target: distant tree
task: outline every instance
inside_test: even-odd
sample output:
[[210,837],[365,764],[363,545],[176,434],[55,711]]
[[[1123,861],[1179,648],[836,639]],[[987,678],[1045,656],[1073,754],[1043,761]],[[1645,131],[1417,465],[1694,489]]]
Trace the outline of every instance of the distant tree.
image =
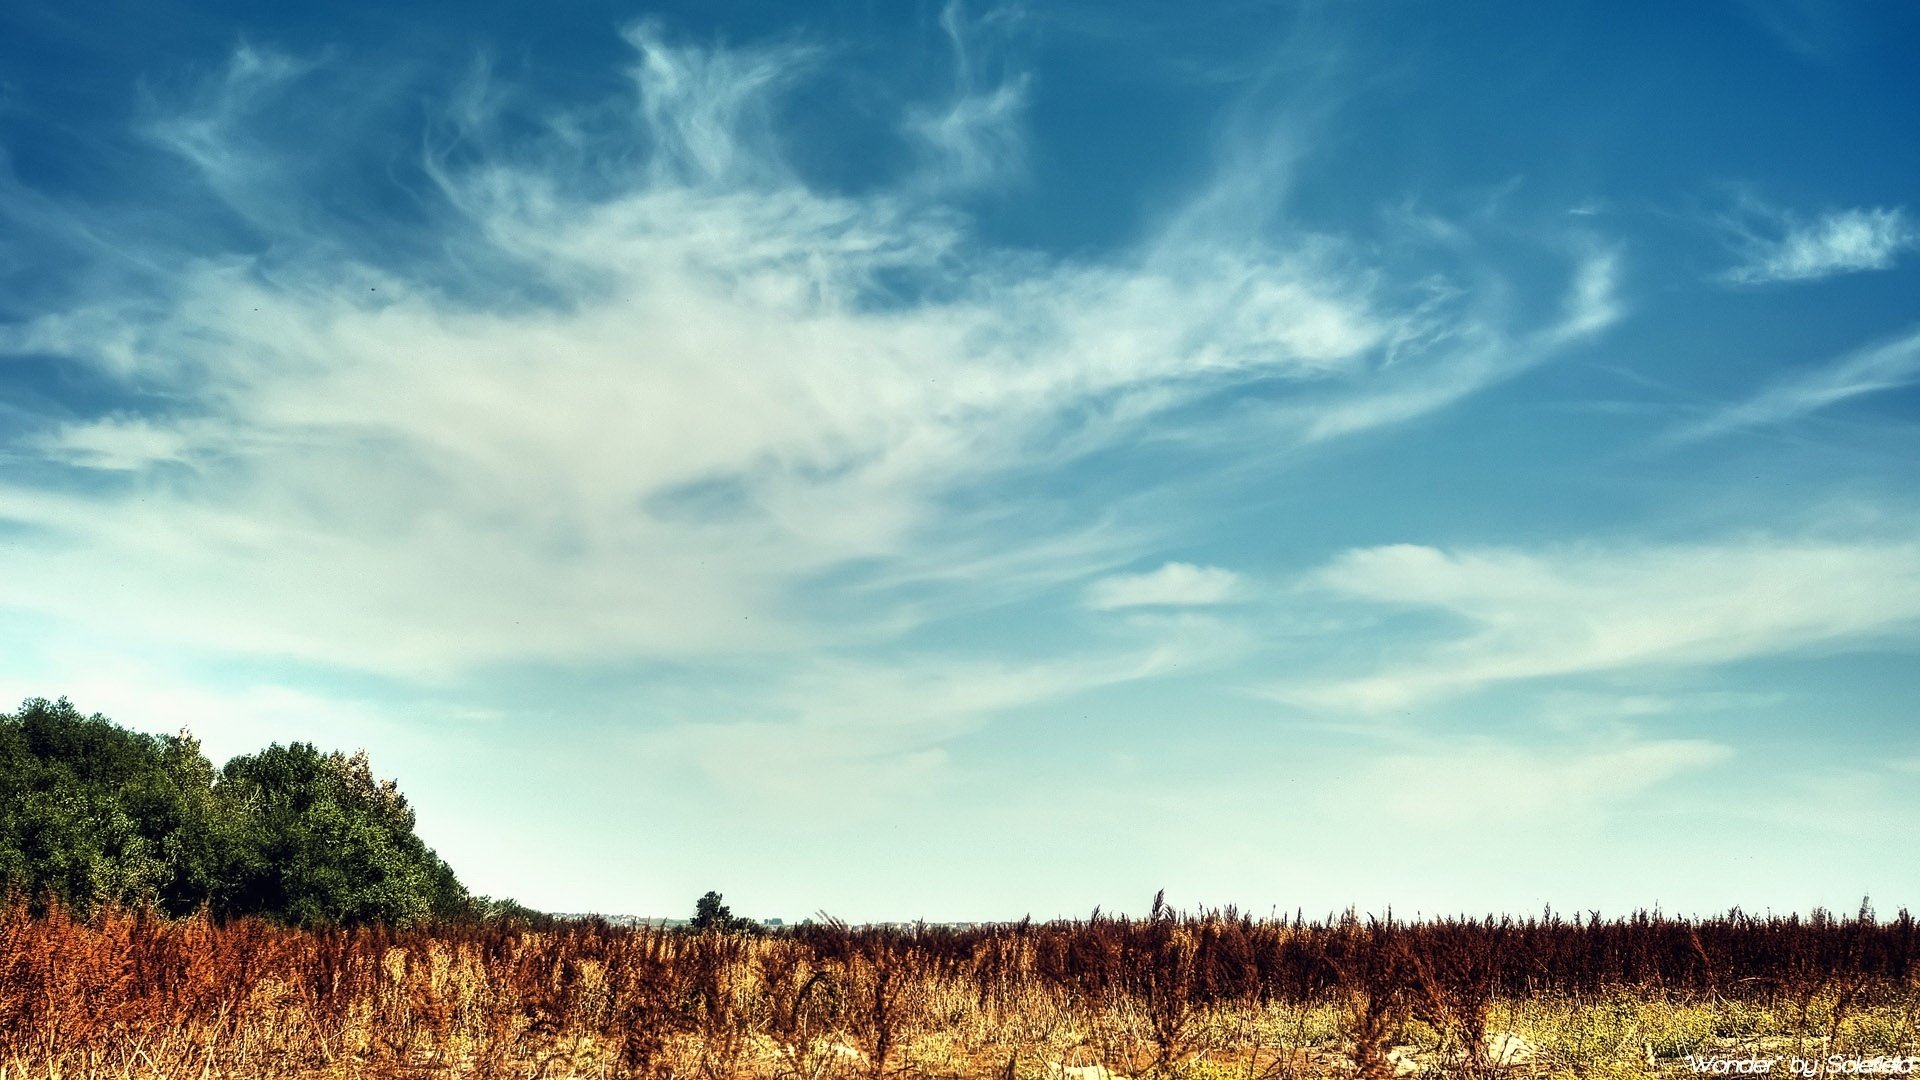
[[709,891],[697,901],[695,913],[689,924],[692,929],[755,932],[763,929],[760,923],[751,918],[734,916],[722,900],[721,894],[716,891]]
[[698,930],[711,929],[730,929],[734,921],[729,908],[722,902],[722,895],[716,891],[709,891],[697,901],[695,913],[690,923],[691,927]]

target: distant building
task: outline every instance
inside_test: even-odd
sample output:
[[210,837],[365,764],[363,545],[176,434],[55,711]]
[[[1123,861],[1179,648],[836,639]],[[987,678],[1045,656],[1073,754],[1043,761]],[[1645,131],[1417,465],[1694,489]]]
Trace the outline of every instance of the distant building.
[[566,921],[583,921],[591,919],[599,919],[612,926],[629,927],[673,928],[687,925],[687,919],[641,916],[622,914],[587,913],[552,913],[552,917]]

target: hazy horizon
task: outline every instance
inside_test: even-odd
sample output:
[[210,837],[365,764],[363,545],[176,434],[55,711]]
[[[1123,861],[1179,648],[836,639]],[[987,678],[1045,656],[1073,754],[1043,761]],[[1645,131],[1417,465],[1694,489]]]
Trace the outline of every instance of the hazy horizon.
[[1919,7],[1747,0],[1696,5],[1126,4],[399,4],[370,9],[113,0],[92,10],[29,2],[0,13],[0,699],[59,695],[144,731],[194,730],[216,762],[279,740],[367,751],[417,807],[420,833],[473,889],[549,910],[683,917],[709,888],[749,917],[991,921],[1205,905],[1284,911],[1707,913],[1920,904],[1911,822],[1920,819],[1920,228]]

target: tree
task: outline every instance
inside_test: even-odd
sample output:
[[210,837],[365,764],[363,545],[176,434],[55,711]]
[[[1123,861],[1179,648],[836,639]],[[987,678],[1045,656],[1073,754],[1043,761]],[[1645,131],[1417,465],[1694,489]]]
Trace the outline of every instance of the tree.
[[298,742],[230,760],[213,786],[214,795],[232,824],[236,845],[234,872],[228,878],[229,893],[216,905],[225,913],[263,912],[296,925],[379,923],[403,925],[468,915],[471,900],[450,869],[413,833],[415,816],[393,781],[375,781],[366,754],[321,753],[313,744]]
[[217,863],[216,818],[209,785],[211,768],[190,736],[151,736],[122,729],[100,714],[84,716],[64,697],[56,701],[30,697],[14,715],[0,714],[0,891],[23,893],[40,903],[54,899],[83,914],[100,904],[155,904],[172,915],[197,907]]
[[690,924],[694,929],[727,929],[733,921],[729,908],[723,904],[721,894],[716,891],[709,891],[697,901],[695,914]]
[[125,730],[99,714],[84,716],[65,699],[32,698],[15,715],[0,714],[0,894],[21,893],[41,907],[53,900],[84,914],[103,904],[156,907],[171,915],[185,914],[204,906],[220,917],[258,915],[299,925],[377,923],[400,925],[483,916],[448,866],[414,834],[415,816],[394,782],[375,780],[366,754],[322,753],[311,744],[297,743],[235,758],[217,773],[191,735],[155,736]]

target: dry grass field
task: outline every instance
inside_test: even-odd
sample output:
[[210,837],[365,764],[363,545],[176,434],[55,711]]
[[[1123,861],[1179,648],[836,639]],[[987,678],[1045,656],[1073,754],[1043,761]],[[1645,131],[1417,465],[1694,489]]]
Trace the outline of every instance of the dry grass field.
[[535,929],[502,926],[298,931],[246,919],[225,923],[108,911],[84,920],[14,905],[0,917],[0,1078],[11,1080],[328,1077],[767,1078],[999,1077],[1014,1080],[1103,1080],[1110,1076],[1256,1080],[1325,1076],[1592,1077],[1692,1075],[1700,1062],[1776,1059],[1772,1075],[1788,1075],[1794,1061],[1867,1060],[1919,1053],[1920,947],[1912,919],[1726,916],[1708,920],[1559,918],[1404,922],[1255,920],[1230,912],[969,927],[853,928],[830,922],[769,934],[619,928],[592,921]]

